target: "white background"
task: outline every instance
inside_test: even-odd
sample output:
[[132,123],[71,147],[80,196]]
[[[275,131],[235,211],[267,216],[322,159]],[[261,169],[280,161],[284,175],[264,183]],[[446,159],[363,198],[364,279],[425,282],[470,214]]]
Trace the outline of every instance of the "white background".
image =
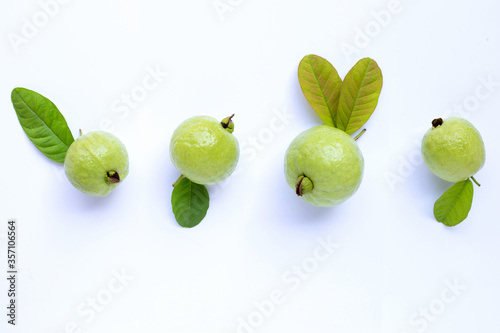
[[[7,281],[0,272],[0,332],[175,332],[180,333],[325,332],[500,332],[500,228],[498,210],[500,67],[500,4],[493,0],[455,1],[321,1],[205,0],[187,1],[115,0],[61,1],[48,21],[39,1],[1,1],[0,122],[1,161],[0,178],[0,270],[6,272],[6,232],[8,218],[18,222],[18,325],[6,325]],[[298,199],[283,178],[283,156],[293,137],[321,122],[301,93],[296,74],[301,57],[313,53],[329,59],[343,78],[356,61],[367,56],[376,59],[384,74],[384,86],[377,108],[358,143],[365,157],[365,176],[359,191],[340,207],[316,208]],[[97,198],[79,193],[65,178],[62,166],[47,159],[29,141],[18,122],[10,100],[10,91],[17,86],[33,89],[51,99],[63,113],[74,134],[104,127],[124,141],[130,156],[130,175],[109,197]],[[176,224],[170,206],[171,185],[179,175],[169,160],[169,139],[176,126],[190,116],[204,114],[221,119],[233,113],[242,152],[239,171],[223,184],[210,187],[211,202],[207,216],[197,228],[183,229]],[[431,174],[421,161],[419,143],[433,118],[449,114],[468,118],[482,133],[487,153],[486,165],[475,177],[483,186],[475,187],[474,204],[466,221],[451,229],[433,220],[433,203],[450,184]],[[123,108],[122,96],[137,93],[150,71],[160,71],[158,82],[134,108]],[[337,244],[331,255],[318,247],[323,241]],[[281,303],[269,306],[272,293],[282,292]],[[125,273],[131,279],[121,284],[114,276]],[[18,46],[11,43],[14,34],[24,39]],[[216,11],[217,2],[232,10]],[[35,21],[39,27],[30,31],[26,26]],[[294,267],[309,272],[294,276]],[[98,311],[91,308],[92,299],[97,299]]]

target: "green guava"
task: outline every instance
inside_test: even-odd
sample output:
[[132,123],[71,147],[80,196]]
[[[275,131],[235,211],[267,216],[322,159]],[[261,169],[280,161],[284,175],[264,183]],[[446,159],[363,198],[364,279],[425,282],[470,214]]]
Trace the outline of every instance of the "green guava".
[[171,160],[175,167],[187,178],[196,183],[203,185],[213,185],[229,177],[236,167],[239,159],[239,145],[237,139],[233,136],[234,124],[232,121],[232,116],[225,118],[222,122],[208,116],[195,116],[186,120],[177,127],[172,136],[170,144],[170,154]]
[[485,162],[485,150],[483,141],[479,132],[470,122],[464,119],[456,117],[452,117],[444,119],[438,118],[432,121],[432,128],[427,131],[423,138],[421,149],[422,155],[426,165],[435,175],[447,181],[454,182],[462,181],[472,176],[481,169]]
[[284,164],[286,180],[289,186],[303,199],[314,206],[329,207],[337,205],[345,201],[355,193],[361,184],[364,167],[364,160],[361,152],[355,141],[343,131],[327,125],[322,125],[304,131],[295,138],[287,149]]
[[71,184],[83,193],[94,196],[106,196],[125,179],[129,171],[129,166],[128,155],[125,147],[121,141],[113,135],[109,133],[101,131],[92,131],[78,138],[72,143],[67,152],[64,163],[64,167],[66,175]]

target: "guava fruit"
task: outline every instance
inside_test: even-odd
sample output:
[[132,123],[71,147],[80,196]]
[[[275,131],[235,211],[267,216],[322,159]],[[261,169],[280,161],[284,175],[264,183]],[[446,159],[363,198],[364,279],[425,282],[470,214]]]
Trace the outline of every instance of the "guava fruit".
[[195,116],[186,120],[177,127],[172,136],[170,144],[170,154],[171,160],[175,167],[186,177],[197,184],[206,185],[213,185],[229,177],[236,167],[238,162],[240,150],[237,139],[233,136],[234,124],[232,120],[233,116],[225,118],[222,122],[208,116]]
[[129,164],[128,155],[125,147],[121,141],[112,134],[102,131],[92,131],[76,139],[70,146],[66,154],[64,164],[64,169],[67,177],[71,184],[83,193],[94,196],[106,196],[124,180],[128,174],[129,170]]
[[483,141],[479,132],[470,122],[464,119],[456,117],[451,117],[445,119],[439,118],[432,120],[432,128],[427,131],[422,140],[421,152],[426,165],[435,175],[447,181],[454,182],[462,181],[472,176],[481,169],[485,162],[485,149]]
[[337,205],[345,201],[355,193],[361,184],[364,167],[364,160],[361,152],[355,141],[343,131],[331,126],[321,125],[302,132],[295,138],[287,149],[284,164],[286,180],[289,186],[303,199],[314,206],[329,207]]

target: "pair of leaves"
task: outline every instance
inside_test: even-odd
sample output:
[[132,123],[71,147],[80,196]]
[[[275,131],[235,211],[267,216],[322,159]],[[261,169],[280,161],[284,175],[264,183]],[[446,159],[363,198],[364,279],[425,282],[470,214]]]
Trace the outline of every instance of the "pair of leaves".
[[193,182],[185,177],[174,185],[171,198],[172,210],[179,225],[186,228],[191,228],[199,224],[206,215],[209,205],[209,195],[205,186]]
[[382,73],[376,62],[369,58],[360,59],[342,81],[335,68],[325,59],[316,55],[307,55],[300,61],[298,72],[300,86],[307,100],[323,121],[327,125],[339,128],[350,135],[360,129],[367,121],[376,108],[381,91],[383,82]]
[[467,217],[472,205],[473,195],[473,185],[471,180],[469,179],[457,183],[444,192],[442,196],[435,202],[434,209],[434,215],[437,221],[441,222],[447,226],[454,226],[462,222]]
[[46,156],[56,162],[63,163],[69,146],[73,143],[74,139],[65,119],[54,104],[47,98],[33,91],[23,88],[14,88],[11,94],[11,99],[19,121],[24,131],[33,144]]

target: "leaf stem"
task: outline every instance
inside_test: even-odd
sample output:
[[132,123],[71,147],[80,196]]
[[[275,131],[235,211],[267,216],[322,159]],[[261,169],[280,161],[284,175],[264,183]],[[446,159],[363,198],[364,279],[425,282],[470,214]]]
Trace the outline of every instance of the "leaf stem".
[[184,176],[182,173],[179,177],[172,185],[174,187],[179,184],[179,183],[184,177]]
[[475,184],[479,187],[481,186],[475,179],[472,175],[470,178],[472,179]]
[[366,128],[362,130],[354,139],[356,141],[366,132]]

